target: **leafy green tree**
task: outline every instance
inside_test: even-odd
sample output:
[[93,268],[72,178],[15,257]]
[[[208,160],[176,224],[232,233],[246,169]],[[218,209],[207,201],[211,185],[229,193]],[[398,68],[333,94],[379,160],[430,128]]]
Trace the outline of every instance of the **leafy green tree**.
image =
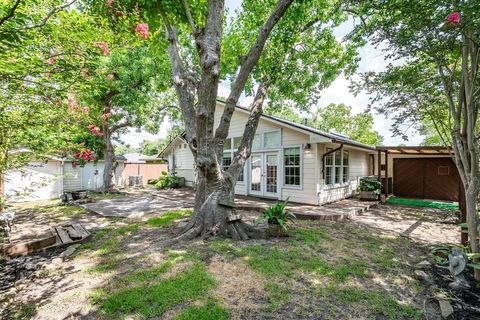
[[140,146],[138,151],[142,154],[150,156],[155,156],[159,154],[164,148],[168,143],[168,139],[158,139],[156,140],[143,140]]
[[114,145],[115,153],[117,155],[124,155],[128,153],[133,153],[137,151],[137,150],[128,144],[126,144],[122,142],[119,143]]
[[[227,24],[223,0],[195,1],[176,1],[158,0],[139,3],[135,1],[122,1],[122,5],[128,5],[128,10],[138,10],[150,28],[166,35],[166,39],[157,38],[156,46],[161,47],[162,41],[167,40],[172,78],[185,126],[186,138],[194,157],[198,175],[194,215],[177,240],[195,237],[220,234],[243,239],[259,236],[259,230],[239,220],[227,224],[227,216],[232,213],[231,207],[219,204],[234,202],[234,187],[246,160],[250,155],[252,143],[266,97],[272,103],[286,99],[296,107],[307,109],[316,103],[321,89],[330,84],[342,70],[349,72],[354,69],[356,43],[345,40],[343,44],[338,43],[332,29],[347,19],[341,8],[342,1],[305,1],[281,0],[245,1],[237,15]],[[222,169],[223,146],[228,133],[233,113],[240,97],[243,92],[254,97],[249,117],[238,152],[227,171]],[[219,80],[230,80],[231,88],[218,128],[213,128]]]
[[[87,56],[79,51],[79,40],[84,41],[93,35],[93,31],[89,28],[91,17],[70,8],[74,1],[67,2],[54,0],[48,0],[40,2],[27,0],[26,1],[3,1],[0,5],[0,153],[0,178],[6,170],[21,167],[33,158],[41,158],[47,155],[63,156],[76,149],[70,140],[85,119],[85,114],[79,110],[70,110],[65,102],[69,86],[81,81],[80,67],[88,65]],[[16,149],[28,150],[28,152],[11,152]]]
[[103,180],[105,192],[113,187],[112,180],[115,163],[115,152],[113,144],[113,139],[117,134],[126,132],[126,129],[132,127],[152,133],[157,133],[165,115],[164,110],[169,107],[161,104],[161,92],[170,81],[159,75],[160,57],[152,52],[145,46],[133,46],[124,48],[118,47],[108,54],[100,53],[103,60],[95,70],[89,70],[88,83],[78,89],[77,95],[82,102],[89,106],[91,121],[89,128],[92,134],[103,138],[103,151],[105,166]]
[[[468,230],[472,252],[479,252],[477,202],[480,189],[480,152],[478,116],[480,105],[480,80],[478,76],[480,44],[480,21],[478,17],[480,6],[479,1],[461,1],[405,0],[379,1],[374,0],[362,2],[353,1],[354,10],[362,17],[363,24],[359,25],[357,31],[367,35],[375,43],[386,42],[390,57],[405,60],[405,66],[396,68],[392,66],[384,73],[372,80],[366,79],[365,86],[382,95],[386,92],[388,100],[385,106],[394,108],[390,112],[398,110],[406,117],[421,119],[427,114],[430,122],[435,128],[439,136],[449,131],[451,144],[454,152],[454,159],[459,172],[465,193]],[[480,280],[480,270],[476,270],[475,277]],[[393,83],[398,91],[387,87]],[[433,112],[431,116],[428,108],[429,102]]]
[[313,127],[326,132],[330,132],[332,131],[346,135],[352,139],[373,146],[381,144],[383,139],[381,135],[372,129],[373,125],[373,116],[367,112],[359,113],[355,115],[352,115],[351,107],[341,104],[332,104],[316,110],[307,121],[307,124]]

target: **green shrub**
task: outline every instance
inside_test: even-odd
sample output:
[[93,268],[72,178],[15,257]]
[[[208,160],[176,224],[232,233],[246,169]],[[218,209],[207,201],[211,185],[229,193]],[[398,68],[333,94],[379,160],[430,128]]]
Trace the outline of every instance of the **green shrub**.
[[369,177],[365,177],[360,180],[359,188],[358,186],[359,191],[372,191],[376,193],[376,194],[380,194],[382,185],[379,181],[374,178]]
[[270,224],[279,225],[282,229],[287,231],[287,222],[297,217],[292,213],[285,209],[287,205],[289,198],[288,198],[282,203],[277,203],[264,210],[262,214],[262,218]]
[[177,184],[179,181],[179,179],[174,170],[170,176],[167,172],[163,171],[162,170],[162,175],[158,178],[154,184],[158,189],[163,189],[170,188],[173,184]]

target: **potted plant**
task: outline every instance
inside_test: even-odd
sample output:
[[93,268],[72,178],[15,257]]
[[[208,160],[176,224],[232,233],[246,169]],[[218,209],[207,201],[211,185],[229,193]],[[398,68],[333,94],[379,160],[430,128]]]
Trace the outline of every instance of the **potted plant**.
[[267,221],[268,225],[267,235],[268,234],[278,237],[286,234],[287,228],[287,223],[297,217],[294,214],[286,210],[286,206],[288,202],[289,198],[288,198],[282,203],[278,203],[273,205],[269,207],[263,211],[261,219]]
[[363,200],[367,200],[371,201],[374,200],[378,200],[378,196],[381,192],[381,188],[382,186],[380,182],[374,178],[370,177],[365,177],[360,180],[360,183],[358,189],[360,195],[360,199]]

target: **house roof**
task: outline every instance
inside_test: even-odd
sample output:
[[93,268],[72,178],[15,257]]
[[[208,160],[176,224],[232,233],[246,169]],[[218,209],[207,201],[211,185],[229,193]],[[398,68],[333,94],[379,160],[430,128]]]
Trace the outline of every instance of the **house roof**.
[[[374,151],[375,147],[355,141],[344,135],[330,132],[330,133],[325,132],[308,126],[296,123],[292,121],[277,117],[265,114],[262,114],[261,117],[265,119],[269,119],[287,126],[291,127],[295,129],[304,131],[325,137],[331,140],[331,142],[345,144],[362,148]],[[250,112],[250,109],[243,107],[237,106],[236,108],[243,111]],[[225,102],[219,101],[223,103]]]
[[387,151],[391,154],[400,154],[421,155],[451,155],[453,152],[450,147],[438,146],[377,146],[376,149],[383,152]]
[[[329,142],[343,144],[369,150],[370,151],[376,151],[376,148],[372,146],[355,141],[344,135],[336,133],[329,133],[304,125],[296,123],[292,121],[277,117],[265,114],[261,114],[261,119],[265,119],[288,127],[294,130],[311,135],[312,134],[326,138],[330,140]],[[175,137],[160,153],[157,157],[162,157],[167,153],[175,146],[175,142],[179,139],[184,143],[186,142],[185,137],[185,132],[180,135]],[[240,106],[236,106],[236,110],[243,112],[250,113],[250,109]],[[217,99],[217,102],[224,104],[226,103],[221,100]]]
[[186,135],[184,131],[182,134],[175,136],[175,138],[170,141],[165,148],[161,151],[157,157],[160,158],[161,158],[168,153],[176,146],[176,142],[186,143]]

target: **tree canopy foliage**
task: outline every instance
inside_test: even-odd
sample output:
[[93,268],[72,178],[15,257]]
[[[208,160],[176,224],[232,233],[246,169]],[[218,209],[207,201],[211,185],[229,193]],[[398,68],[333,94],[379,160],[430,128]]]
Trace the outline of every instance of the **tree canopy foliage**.
[[[378,74],[370,73],[365,75],[363,84],[370,92],[378,94],[373,98],[381,104],[380,111],[397,114],[397,123],[408,120],[421,123],[426,130],[434,128],[444,145],[451,145],[455,162],[465,191],[466,207],[470,245],[473,252],[479,252],[478,233],[478,219],[476,203],[480,190],[480,128],[478,118],[480,107],[480,80],[478,73],[480,66],[480,3],[476,1],[460,1],[406,0],[375,1],[352,1],[352,6],[363,19],[356,32],[367,36],[376,44],[385,43],[389,57],[401,60],[404,64],[400,66],[390,65],[385,72]],[[480,272],[476,271],[476,278],[480,280]]]

